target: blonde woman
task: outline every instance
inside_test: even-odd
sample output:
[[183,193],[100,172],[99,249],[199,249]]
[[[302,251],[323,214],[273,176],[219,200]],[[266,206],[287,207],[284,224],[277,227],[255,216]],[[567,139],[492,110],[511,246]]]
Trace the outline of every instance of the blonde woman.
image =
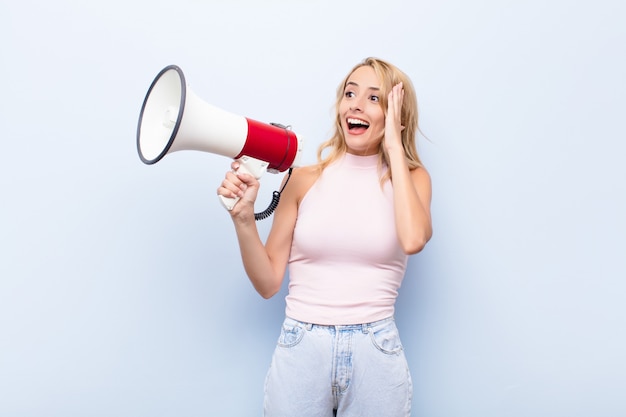
[[254,208],[259,182],[250,175],[228,172],[218,191],[219,196],[241,198],[230,212],[235,228],[246,273],[257,292],[266,299],[279,292],[287,267],[289,272],[289,290],[286,299],[286,315],[265,384],[264,416],[273,417],[339,416],[344,417],[410,416],[412,389],[411,378],[394,319],[395,300],[406,269],[408,255],[421,251],[432,235],[430,208],[431,196],[430,176],[420,161],[415,142],[418,131],[417,100],[410,78],[393,65],[377,58],[367,58],[352,69],[337,89],[335,134],[319,147],[317,164],[296,169],[286,184],[265,245],[260,239],[255,223]]

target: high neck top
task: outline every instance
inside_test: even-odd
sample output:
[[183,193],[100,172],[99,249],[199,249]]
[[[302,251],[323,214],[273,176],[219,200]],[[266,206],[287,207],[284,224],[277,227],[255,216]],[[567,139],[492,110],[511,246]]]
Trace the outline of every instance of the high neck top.
[[379,154],[363,156],[352,154],[346,152],[339,160],[339,162],[353,168],[370,168],[378,166],[379,158]]
[[396,297],[406,269],[407,256],[400,246],[395,226],[392,183],[388,180],[381,186],[380,177],[386,168],[379,170],[379,155],[360,156],[347,153],[326,168],[301,201],[295,226],[289,262],[289,293],[286,298],[286,313],[288,317],[310,323],[332,325],[368,323],[393,316]]

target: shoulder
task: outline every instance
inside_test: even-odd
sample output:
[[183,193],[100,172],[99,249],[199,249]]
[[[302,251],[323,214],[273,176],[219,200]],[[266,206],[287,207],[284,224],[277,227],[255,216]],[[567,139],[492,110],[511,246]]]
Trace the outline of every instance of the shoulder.
[[282,181],[280,203],[277,207],[274,215],[273,230],[292,230],[294,226],[298,210],[301,200],[319,176],[319,172],[315,166],[307,166],[303,167],[294,168],[290,174],[286,174]]
[[431,198],[432,192],[432,183],[430,175],[428,171],[423,167],[419,167],[410,171],[412,181],[416,190],[421,197],[423,199],[429,203]]
[[414,182],[426,182],[430,184],[431,180],[430,174],[428,172],[423,166],[410,170],[411,176]]
[[288,181],[285,187],[285,193],[298,204],[311,187],[319,177],[320,171],[316,165],[310,165],[308,166],[294,168],[290,178],[286,176],[284,181]]

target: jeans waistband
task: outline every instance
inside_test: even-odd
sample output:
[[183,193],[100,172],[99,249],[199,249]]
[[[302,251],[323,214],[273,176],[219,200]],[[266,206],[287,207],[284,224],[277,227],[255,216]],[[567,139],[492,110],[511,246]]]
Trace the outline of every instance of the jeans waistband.
[[287,321],[291,321],[295,324],[299,324],[308,330],[312,330],[313,328],[328,329],[332,329],[336,331],[343,330],[349,331],[350,330],[360,330],[366,333],[372,330],[376,330],[377,328],[385,326],[396,321],[393,316],[387,318],[372,322],[359,324],[337,325],[324,325],[312,323],[303,322],[289,317],[285,317]]

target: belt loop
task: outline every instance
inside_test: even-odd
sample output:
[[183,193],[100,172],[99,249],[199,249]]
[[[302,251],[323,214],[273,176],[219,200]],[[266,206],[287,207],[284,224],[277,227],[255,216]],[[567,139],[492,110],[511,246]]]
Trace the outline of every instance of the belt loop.
[[311,323],[306,323],[305,326],[308,331],[311,331],[313,326],[313,324]]

